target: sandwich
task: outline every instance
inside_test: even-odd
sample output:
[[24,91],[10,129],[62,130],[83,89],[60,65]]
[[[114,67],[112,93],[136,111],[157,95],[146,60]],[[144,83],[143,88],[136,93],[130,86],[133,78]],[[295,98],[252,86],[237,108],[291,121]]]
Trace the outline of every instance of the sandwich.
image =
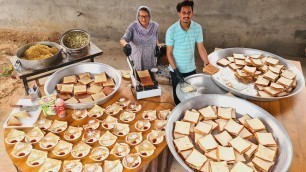
[[116,125],[115,123],[115,126],[113,130],[113,133],[118,136],[125,136],[128,132],[129,134],[130,129],[128,124],[117,123]]
[[277,83],[281,85],[282,85],[287,88],[288,87],[292,86],[293,82],[293,80],[285,78],[286,77],[281,77],[277,80],[276,84]]
[[79,101],[74,97],[72,97],[64,102],[69,103],[73,103],[71,104],[79,103]]
[[97,148],[93,149],[89,157],[91,159],[95,161],[100,161],[104,160],[109,156],[109,152],[108,148],[104,147],[95,147]]
[[266,86],[268,86],[270,82],[267,78],[266,80],[263,76],[258,76],[257,81],[256,79],[255,85]]
[[92,130],[95,130],[99,128],[101,120],[94,118],[90,118],[87,123],[83,125],[83,127],[86,131],[86,129]]
[[83,129],[84,128],[80,127],[69,126],[67,130],[64,134],[64,138],[67,140],[75,140],[79,138],[82,134]]
[[226,59],[223,58],[219,60],[218,59],[217,64],[223,67],[225,67],[231,63],[231,62]]
[[24,110],[13,114],[12,115],[13,117],[20,118],[30,118],[29,113],[28,115],[27,111]]
[[80,158],[84,157],[90,152],[91,146],[90,146],[87,144],[81,141],[75,145],[71,151],[71,155],[76,158]]
[[123,166],[120,161],[121,160],[112,160],[114,161],[105,160],[104,163],[103,167],[103,171],[108,172],[122,172],[123,170]]
[[96,94],[102,92],[102,86],[101,86],[97,84],[91,84],[90,87],[87,88],[87,94],[91,94],[89,95]]
[[235,163],[236,159],[233,147],[225,147],[218,145],[217,148],[217,157],[219,161],[226,161],[228,163]]
[[7,122],[7,126],[22,126],[22,124],[16,117],[12,116],[10,116],[9,120]]
[[218,161],[217,153],[217,149],[215,149],[208,152],[205,152],[205,156],[206,156],[210,159],[214,161]]
[[228,120],[232,118],[232,110],[234,109],[230,108],[226,108],[218,107],[218,111],[217,116],[222,119]]
[[182,121],[193,123],[197,123],[198,122],[200,113],[196,111],[197,112],[186,110],[183,118]]
[[274,162],[276,157],[276,151],[268,148],[260,144],[259,144],[256,152],[255,155],[254,153],[255,157],[257,157],[263,160],[271,162]]
[[108,131],[106,131],[99,139],[99,143],[103,146],[109,146],[113,145],[116,141],[118,137]]
[[231,62],[232,64],[234,61],[234,57],[227,57],[227,60]]
[[[86,97],[79,98],[77,99],[81,102],[79,103],[86,103],[93,102],[93,100],[91,96],[84,96]],[[86,92],[85,91],[85,93],[86,93]]]
[[239,54],[233,53],[233,56],[235,60],[237,59],[244,60],[245,58],[246,57],[242,54]]
[[104,87],[103,86],[102,91],[105,95],[110,95],[114,90],[114,88],[110,87]]
[[75,85],[73,89],[74,91],[74,95],[86,94],[86,88],[87,90],[86,85]]
[[81,160],[64,160],[63,167],[63,172],[81,172],[83,165],[80,161]]
[[85,85],[89,84],[90,83],[94,81],[90,78],[91,77],[86,76],[84,77],[83,77],[77,81]]
[[271,168],[274,164],[274,162],[271,162],[265,161],[257,157],[254,157],[252,160],[252,162],[256,168],[260,169],[259,170],[267,172],[270,171]]
[[236,163],[241,161],[242,162],[246,162],[246,160],[243,154],[239,154],[236,150],[235,152],[234,150],[235,158]]
[[126,122],[130,122],[134,120],[136,116],[136,114],[132,112],[129,112],[125,111],[119,116],[121,117],[119,117],[121,121]]
[[283,85],[279,84],[272,82],[274,83],[269,84],[271,85],[269,86],[275,90],[279,91],[283,91],[285,89]]
[[212,125],[202,122],[199,122],[194,128],[194,132],[195,132],[202,135],[206,135],[210,133],[211,133],[212,129]]
[[266,87],[260,85],[254,84],[254,88],[258,91],[264,91],[262,90]]
[[131,145],[135,145],[139,144],[142,140],[143,139],[142,134],[141,132],[131,132],[133,133],[128,133],[126,137],[126,142]]
[[103,82],[103,87],[115,87],[115,83],[113,79],[114,78],[107,78],[107,81],[105,82]]
[[270,57],[268,57],[265,61],[266,64],[273,66],[278,65],[279,61],[280,60]]
[[88,116],[90,117],[97,118],[101,117],[104,113],[105,109],[95,104],[93,108],[91,108],[88,112]]
[[44,164],[44,162],[47,157],[48,153],[47,151],[43,151],[35,149],[32,149],[32,150],[27,159],[26,162],[27,165],[32,167],[41,165],[43,162]]
[[250,58],[250,60],[253,66],[263,66],[263,64],[261,60],[262,59],[256,58],[258,59],[254,58]]
[[243,139],[239,136],[237,136],[237,137],[230,141],[229,140],[229,144],[239,153],[242,154],[246,152],[251,146],[251,143]]
[[250,76],[253,76],[254,75],[256,71],[256,67],[244,66],[244,68],[242,70],[243,72]]
[[11,144],[13,144],[19,142],[23,140],[25,136],[25,132],[23,131],[22,131],[15,129],[11,129],[7,135],[5,139],[6,143]]
[[260,71],[264,73],[268,71],[269,69],[270,68],[266,65],[262,65],[264,66],[259,66],[258,68]]
[[73,92],[74,85],[72,84],[62,84],[62,86],[60,92],[60,93],[64,93],[69,94]]
[[180,152],[180,155],[185,161],[191,153],[192,153],[193,149],[191,149],[184,151]]
[[268,80],[273,82],[276,81],[279,76],[280,75],[278,75],[274,73],[269,70],[263,75],[264,78]]
[[253,119],[247,114],[244,115],[237,120],[242,124],[245,125],[246,121],[246,120],[251,119]]
[[231,172],[253,172],[254,170],[242,162],[237,162],[233,168],[232,167]]
[[199,111],[203,117],[204,119],[205,120],[209,120],[218,118],[217,117],[217,116],[215,112],[211,106],[207,106],[207,107],[200,109]]
[[205,136],[204,137],[199,139],[197,143],[199,146],[204,152],[208,152],[212,150],[217,148],[218,144],[215,140],[211,134],[209,134]]
[[102,73],[94,76],[94,83],[101,84],[105,82],[107,82],[107,77],[105,72]]
[[258,91],[258,94],[257,95],[261,97],[269,98],[273,97],[264,91]]
[[94,101],[97,101],[102,99],[107,96],[102,92],[98,92],[100,93],[92,94],[91,96]]
[[289,79],[294,80],[296,77],[296,73],[295,75],[292,71],[288,70],[283,70],[281,74],[281,76],[286,78]]
[[252,63],[252,62],[249,56],[248,55],[245,59],[246,65],[250,66],[254,66]]
[[231,141],[233,139],[231,135],[226,131],[221,132],[223,133],[215,134],[214,136],[217,141],[223,146],[227,146],[229,145],[229,141]]
[[82,73],[78,74],[78,77],[81,79],[85,77],[87,77],[91,78],[91,74],[88,72],[84,72],[86,73]]
[[72,96],[68,93],[61,93],[57,94],[58,98],[60,98],[64,100],[64,101],[70,99],[71,97]]
[[252,133],[248,131],[244,126],[243,129],[239,132],[238,136],[239,136],[244,139],[251,139],[253,135],[252,134]]
[[255,59],[260,59],[264,57],[262,54],[257,54],[255,55],[250,55],[250,58]]
[[52,171],[56,172],[54,171],[59,171],[61,167],[62,161],[60,160],[50,158],[46,158],[45,162],[42,165],[39,169],[39,172],[47,172]]
[[185,135],[189,135],[190,128],[190,124],[189,122],[177,121],[176,120],[175,125],[174,133],[177,133]]
[[239,66],[245,66],[246,64],[245,60],[243,60],[235,59],[235,64]]
[[138,167],[141,163],[141,157],[136,153],[132,153],[134,154],[129,154],[123,158],[122,162],[123,166],[127,168],[128,169],[134,169]]
[[195,149],[193,149],[193,150],[189,156],[187,157],[186,162],[186,163],[194,169],[198,170],[202,169],[201,168],[207,160],[207,157]]
[[54,148],[52,152],[54,155],[59,156],[64,156],[71,152],[73,145],[73,144],[63,140],[60,140],[59,142]]
[[256,151],[258,147],[259,146],[251,142],[249,142],[251,145],[250,149],[245,152],[246,157],[250,159]]
[[229,172],[229,169],[226,161],[222,161],[218,162],[210,161],[211,171],[212,172]]
[[63,131],[67,128],[68,124],[67,121],[62,121],[54,120],[54,121],[48,130],[54,133],[58,133]]
[[72,85],[77,83],[77,77],[73,75],[71,76],[67,76],[63,78],[63,84],[72,84]]
[[212,120],[207,120],[209,121],[202,121],[202,122],[207,124],[212,125],[212,131],[215,130],[218,126],[218,124]]
[[275,96],[281,92],[282,92],[282,90],[278,90],[273,88],[274,87],[269,86],[271,87],[264,87],[263,91],[264,91],[270,95],[273,96]]
[[157,114],[156,110],[145,110],[147,111],[143,111],[142,116],[143,119],[151,121],[155,120],[157,117],[156,112]]
[[228,120],[222,119],[218,119],[214,121],[218,124],[218,127],[219,131],[223,131],[225,127],[228,122]]
[[233,71],[236,71],[238,69],[242,69],[243,67],[243,65],[237,65],[234,63],[230,63],[229,66]]
[[235,136],[237,136],[242,129],[243,129],[243,125],[238,124],[238,123],[231,119],[230,119],[227,124],[226,123],[225,130],[226,130],[231,134]]
[[30,143],[17,142],[14,146],[14,147],[11,153],[15,158],[21,158],[26,156],[30,153],[33,148],[32,144]]
[[206,65],[203,69],[203,72],[209,74],[209,75],[213,75],[219,71],[219,68],[218,68],[211,64]]
[[116,123],[118,122],[117,118],[113,117],[109,115],[108,115],[106,119],[104,121],[103,119],[102,126],[103,128],[108,129],[113,129],[114,128]]
[[277,144],[274,139],[271,133],[264,133],[256,132],[255,135],[255,137],[259,144],[263,145],[264,146],[277,146]]
[[176,139],[173,141],[179,153],[182,151],[188,150],[193,148],[194,146],[189,137],[190,136],[186,136]]
[[246,120],[246,125],[245,125],[248,129],[254,133],[255,132],[259,131],[264,130],[266,129],[264,125],[261,120],[258,119],[258,118],[254,118],[252,119]]
[[276,74],[280,74],[281,70],[282,69],[277,67],[271,66],[267,67],[269,68],[269,70]]

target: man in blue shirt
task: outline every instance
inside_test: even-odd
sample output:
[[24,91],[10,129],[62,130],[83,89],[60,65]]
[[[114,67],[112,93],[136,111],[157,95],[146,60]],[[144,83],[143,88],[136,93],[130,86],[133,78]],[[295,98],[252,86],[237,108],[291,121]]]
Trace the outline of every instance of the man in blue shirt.
[[203,34],[201,25],[191,20],[193,16],[193,1],[184,1],[179,3],[178,3],[176,7],[180,20],[169,27],[166,34],[167,55],[169,63],[169,68],[171,76],[173,89],[173,95],[175,104],[179,104],[180,102],[176,94],[176,87],[179,82],[184,82],[184,77],[191,75],[196,73],[195,59],[194,57],[195,49],[195,45],[197,45],[198,51],[200,56],[204,63],[204,65],[208,65],[209,61],[207,56],[207,52],[203,44]]

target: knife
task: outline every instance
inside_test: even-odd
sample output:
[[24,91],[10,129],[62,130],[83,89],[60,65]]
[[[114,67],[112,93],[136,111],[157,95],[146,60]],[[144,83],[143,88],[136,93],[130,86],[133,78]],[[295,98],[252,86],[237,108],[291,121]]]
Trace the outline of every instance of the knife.
[[23,110],[29,111],[33,111],[37,110],[40,105],[20,105],[12,104],[9,106],[16,108],[20,108],[21,112]]

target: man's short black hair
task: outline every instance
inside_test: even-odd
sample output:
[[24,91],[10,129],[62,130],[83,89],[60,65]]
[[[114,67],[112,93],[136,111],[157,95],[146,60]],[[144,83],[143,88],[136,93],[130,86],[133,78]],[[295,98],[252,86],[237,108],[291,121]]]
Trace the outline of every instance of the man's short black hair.
[[176,8],[177,12],[180,12],[182,7],[185,6],[190,6],[193,12],[193,10],[194,2],[191,0],[192,1],[188,0],[185,0],[177,4]]

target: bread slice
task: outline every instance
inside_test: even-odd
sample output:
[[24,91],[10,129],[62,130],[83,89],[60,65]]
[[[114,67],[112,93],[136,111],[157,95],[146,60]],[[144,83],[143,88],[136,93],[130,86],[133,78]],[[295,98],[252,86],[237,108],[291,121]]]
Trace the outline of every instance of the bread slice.
[[217,148],[218,144],[215,140],[211,134],[209,134],[207,135],[202,138],[198,140],[198,144],[199,146],[204,152],[208,152],[212,150]]
[[271,87],[275,90],[279,91],[283,91],[284,90],[284,86],[273,82],[273,83],[270,84],[270,88]]
[[274,66],[279,64],[279,60],[271,57],[268,57],[265,61],[266,64]]
[[231,63],[231,62],[226,59],[223,58],[219,60],[218,59],[217,64],[223,67],[225,67]]
[[293,84],[293,80],[285,78],[286,77],[281,77],[277,80],[276,84],[277,83],[284,86],[285,87],[289,87]]
[[218,119],[214,121],[217,123],[218,123],[218,127],[219,131],[223,131],[225,127],[228,122],[228,120],[222,119]]
[[247,120],[246,121],[246,126],[249,130],[253,132],[253,133],[259,131],[267,129],[265,127],[265,126],[260,119],[256,118],[251,119]]
[[214,136],[219,143],[223,146],[227,146],[229,145],[229,141],[233,139],[231,135],[226,131],[221,132],[223,133],[215,134]]
[[240,118],[238,120],[241,124],[245,125],[246,124],[246,120],[253,119],[247,114],[244,115]]
[[252,134],[252,133],[248,131],[244,126],[243,129],[239,132],[238,136],[239,136],[244,139],[251,139],[253,135]]
[[173,134],[174,139],[182,138],[183,137],[187,135],[176,133]]
[[246,162],[247,161],[244,156],[243,154],[239,154],[238,152],[234,150],[235,158],[236,163],[237,162],[241,161],[242,162]]
[[249,142],[251,145],[250,149],[245,152],[246,157],[250,159],[252,156],[256,151],[258,147],[259,146],[251,142]]
[[262,54],[257,54],[255,55],[250,55],[250,58],[256,59],[260,59],[264,57]]
[[227,163],[234,163],[236,159],[235,156],[234,150],[233,147],[225,147],[218,145],[217,148],[217,156],[219,161],[227,161]]
[[259,91],[263,91],[264,87],[265,86],[257,85],[255,83],[254,88]]
[[83,84],[86,85],[94,81],[88,76],[85,76],[80,79],[78,81]]
[[254,170],[248,166],[241,162],[237,162],[233,168],[232,167],[231,172],[253,172]]
[[252,62],[249,56],[248,55],[245,59],[246,65],[253,66],[254,66],[252,63]]
[[73,91],[74,89],[74,95],[86,94],[87,93],[87,89],[86,85],[76,85],[78,86],[74,86]]
[[268,172],[274,164],[274,162],[268,162],[261,159],[257,157],[254,157],[252,160],[252,161],[255,166],[256,167],[263,171],[264,171]]
[[191,153],[192,153],[194,149],[187,149],[189,150],[181,151],[180,154],[183,158],[184,159],[186,160]]
[[210,133],[211,133],[212,129],[212,125],[204,123],[205,122],[199,122],[194,128],[194,132],[195,132],[202,135],[206,135]]
[[209,121],[201,121],[204,123],[212,125],[212,130],[216,129],[218,126],[219,125],[215,122],[211,120],[207,120]]
[[176,120],[175,125],[174,133],[184,134],[185,135],[189,135],[190,125],[190,123],[189,122],[177,121]]
[[18,119],[13,116],[11,116],[7,122],[7,126],[22,126],[22,124]]
[[72,97],[64,102],[68,103],[79,103],[79,102],[75,97]]
[[115,87],[115,83],[113,79],[114,78],[107,78],[107,81],[103,83],[103,87]]
[[242,70],[248,75],[254,76],[252,75],[254,75],[256,71],[256,67],[244,66],[244,68]]
[[286,77],[284,78],[291,79],[292,80],[296,78],[296,73],[295,75],[292,71],[288,70],[283,70],[281,74],[281,76]]
[[87,93],[90,94],[94,94],[98,93],[102,91],[102,86],[101,86],[97,84],[91,84],[89,88],[87,88]]
[[204,164],[200,170],[200,172],[210,172],[210,160],[208,159]]
[[239,54],[233,53],[233,57],[236,59],[239,59],[244,60],[246,58],[243,54]]
[[173,141],[179,153],[182,151],[188,150],[193,148],[194,146],[189,137],[190,136],[186,136],[176,139]]
[[213,75],[219,71],[219,68],[218,68],[211,64],[206,65],[203,69],[203,72],[208,74]]
[[94,82],[98,84],[102,84],[103,82],[107,82],[107,77],[105,72],[100,73],[102,74],[98,74],[94,76]]
[[276,151],[274,150],[272,150],[260,144],[259,144],[256,152],[255,155],[257,157],[267,161],[274,162],[276,157]]
[[243,60],[235,59],[235,63],[236,65],[245,66],[246,64],[247,63]]
[[283,92],[281,90],[277,90],[272,87],[265,87],[263,91],[264,91],[270,95],[273,96],[275,96],[281,92]]
[[271,133],[264,133],[256,132],[255,135],[256,140],[257,138],[258,143],[264,146],[277,146],[277,144],[274,139]]
[[184,116],[185,117],[181,120],[184,121],[192,123],[196,123],[198,122],[200,113],[199,112],[195,112],[187,110],[186,109]]
[[255,85],[266,86],[268,86],[270,82],[269,80],[264,78],[264,77],[260,75],[259,77],[258,75],[257,81],[256,79]]
[[77,77],[74,75],[70,76],[67,76],[63,78],[63,84],[76,84],[77,82]]
[[218,107],[218,111],[217,116],[222,119],[228,120],[232,118],[232,108],[226,108]]
[[267,67],[269,68],[269,70],[276,74],[280,74],[281,70],[281,68],[279,68],[272,66]]
[[86,96],[88,97],[80,98],[79,99],[80,103],[86,103],[93,102],[93,100],[91,96]]
[[269,69],[270,68],[266,65],[262,65],[264,66],[259,66],[258,68],[260,71],[264,73],[268,71]]
[[84,72],[86,73],[82,73],[78,74],[79,78],[82,79],[83,77],[87,77],[91,78],[91,76],[89,72]]
[[197,143],[199,139],[204,137],[205,135],[200,134],[196,132],[194,132],[194,138],[193,139],[195,143]]
[[73,92],[74,85],[72,84],[62,84],[62,86],[60,92],[63,93],[69,93],[69,94]]
[[229,172],[229,169],[226,161],[215,162],[211,161],[210,160],[211,172]]
[[107,96],[102,92],[97,93],[92,95],[91,96],[94,101],[100,100],[105,97]]
[[207,106],[207,107],[200,109],[199,111],[204,118],[204,120],[208,120],[215,119],[217,118],[217,114],[216,116],[215,112],[211,106]]
[[27,111],[24,110],[13,114],[12,115],[13,117],[20,118],[30,118],[29,113],[28,115]]
[[235,150],[241,154],[245,153],[251,146],[251,143],[243,139],[239,136],[237,136],[237,137],[230,141],[229,143]]
[[280,76],[276,74],[269,70],[262,76],[265,78],[269,80],[270,81],[274,82],[276,80],[278,80],[276,79]]
[[231,62],[232,63],[233,63],[235,59],[233,58],[235,57],[227,57],[227,60]]
[[237,69],[241,69],[244,67],[241,65],[236,65],[235,63],[231,63],[230,65],[229,63],[229,67],[234,71],[236,71]]
[[270,98],[273,97],[264,91],[258,91],[258,96],[268,98]]
[[192,167],[193,168],[197,170],[200,170],[201,168],[207,160],[207,157],[195,149],[194,148],[191,154],[190,154],[186,160],[186,163]]
[[227,124],[226,123],[225,130],[226,130],[231,134],[235,136],[237,136],[242,129],[243,129],[243,125],[238,124],[238,123],[231,119],[230,119]]
[[208,152],[205,153],[205,157],[206,156],[210,159],[214,161],[218,161],[217,153],[217,149],[213,149],[215,150],[212,150]]
[[250,59],[253,66],[263,66],[263,64],[261,60],[262,59],[257,58],[259,59],[251,58]]

